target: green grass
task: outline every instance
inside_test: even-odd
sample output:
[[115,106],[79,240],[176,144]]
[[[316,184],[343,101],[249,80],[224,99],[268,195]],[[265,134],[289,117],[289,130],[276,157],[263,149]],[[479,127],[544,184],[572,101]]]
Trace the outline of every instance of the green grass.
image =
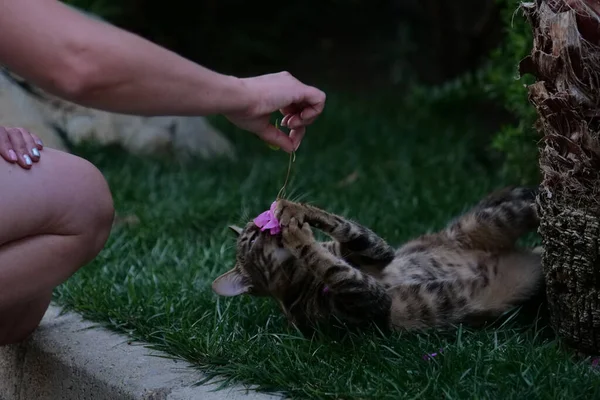
[[[288,327],[272,300],[244,298],[226,299],[216,297],[209,286],[214,278],[232,266],[234,239],[226,229],[229,223],[242,223],[269,207],[284,179],[288,158],[284,152],[275,152],[246,133],[233,132],[228,124],[218,118],[218,125],[228,130],[241,153],[238,162],[199,162],[186,166],[142,160],[114,151],[86,151],[82,153],[102,169],[112,187],[118,213],[138,215],[141,224],[116,230],[97,259],[56,290],[57,301],[89,318],[189,361],[212,376],[259,386],[262,391],[281,391],[295,398],[393,399],[404,398],[460,398],[543,399],[590,398],[600,393],[600,379],[586,362],[576,361],[556,342],[548,328],[532,319],[515,319],[498,327],[481,330],[456,329],[445,333],[412,334],[400,333],[384,338],[372,333],[331,342],[325,339],[307,340]],[[483,124],[459,106],[444,110],[407,108],[375,98],[362,99],[330,95],[326,113],[309,132],[296,158],[289,194],[362,222],[395,244],[427,231],[436,229],[494,188],[510,182],[502,182],[493,158],[481,148]],[[443,348],[443,353],[428,362],[422,356]],[[339,184],[354,173],[356,181]]]

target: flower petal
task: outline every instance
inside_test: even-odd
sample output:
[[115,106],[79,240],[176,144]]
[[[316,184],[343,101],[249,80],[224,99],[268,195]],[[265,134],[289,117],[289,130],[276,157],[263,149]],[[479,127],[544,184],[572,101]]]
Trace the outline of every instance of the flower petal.
[[265,224],[263,228],[266,229],[270,229],[278,227],[279,225],[277,221],[278,220],[272,219],[270,220],[269,220],[267,224]]
[[253,221],[258,227],[262,227],[270,221],[269,211],[265,211],[255,218]]
[[274,214],[278,202],[274,201],[271,205],[269,210],[262,213],[252,221],[263,231],[269,229],[272,236],[281,232],[281,228],[277,219]]

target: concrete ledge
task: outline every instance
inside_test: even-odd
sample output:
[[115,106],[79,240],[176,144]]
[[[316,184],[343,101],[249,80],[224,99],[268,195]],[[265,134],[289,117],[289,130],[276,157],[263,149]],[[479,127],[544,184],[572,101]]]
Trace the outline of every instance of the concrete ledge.
[[0,347],[0,400],[31,400],[42,399],[85,400],[89,399],[100,400],[140,399],[149,400],[214,400],[221,399],[244,400],[273,400],[282,398],[257,393],[239,386],[216,391],[217,384],[196,385],[204,376],[185,362],[156,357],[160,352],[150,350],[138,344],[128,345],[127,338],[104,329],[95,327],[93,323],[83,320],[79,314],[71,313],[59,314],[60,308],[51,305],[37,331],[25,342],[19,345]]

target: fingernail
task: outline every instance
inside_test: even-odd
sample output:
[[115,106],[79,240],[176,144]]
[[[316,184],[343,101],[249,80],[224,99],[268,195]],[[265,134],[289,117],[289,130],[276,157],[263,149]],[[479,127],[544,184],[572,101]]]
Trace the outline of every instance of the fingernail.
[[15,152],[11,149],[8,153],[9,153],[9,157],[11,160],[12,161],[17,161],[17,156]]
[[276,151],[280,149],[280,147],[268,144],[270,145],[267,146],[271,149]]
[[35,141],[36,143],[37,144],[43,147],[43,142],[41,140],[37,140]]
[[32,161],[30,157],[28,156],[30,155],[24,155],[23,157],[27,165],[32,165]]
[[40,157],[40,154],[37,148],[33,148],[32,150],[32,154],[36,157]]

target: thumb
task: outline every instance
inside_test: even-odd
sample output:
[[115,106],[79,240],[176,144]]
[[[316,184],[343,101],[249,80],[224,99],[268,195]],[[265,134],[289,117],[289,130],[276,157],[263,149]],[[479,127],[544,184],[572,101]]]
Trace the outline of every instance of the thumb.
[[290,137],[269,123],[263,130],[256,134],[264,141],[274,146],[279,147],[288,153],[294,151],[294,145]]

